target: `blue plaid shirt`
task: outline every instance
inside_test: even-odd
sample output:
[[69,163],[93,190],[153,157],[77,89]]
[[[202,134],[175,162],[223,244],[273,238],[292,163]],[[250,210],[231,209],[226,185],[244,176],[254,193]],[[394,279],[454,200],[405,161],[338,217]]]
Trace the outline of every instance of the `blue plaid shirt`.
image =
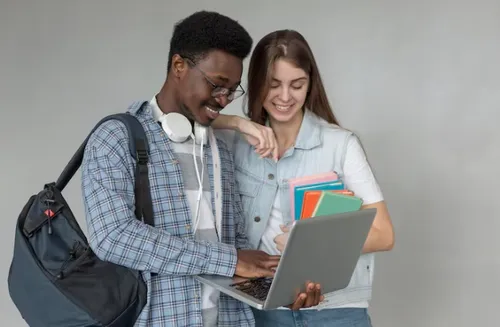
[[[218,140],[220,159],[223,196],[222,243],[195,242],[191,227],[192,217],[184,191],[181,171],[167,137],[158,123],[153,120],[150,105],[140,109],[141,103],[135,103],[127,111],[138,117],[146,132],[150,145],[149,175],[154,214],[155,228],[145,224],[134,218],[134,175],[135,163],[128,150],[128,134],[123,124],[114,120],[103,123],[89,139],[82,164],[82,188],[90,245],[100,259],[141,271],[148,288],[148,301],[135,326],[177,326],[202,327],[201,298],[201,284],[192,277],[199,274],[214,274],[233,277],[237,261],[236,248],[248,248],[240,200],[235,188],[233,158],[225,143]],[[222,294],[219,305],[219,326],[254,326],[253,314],[247,305]],[[210,145],[206,147],[205,156],[213,195],[213,172]],[[151,277],[151,272],[158,274]],[[212,195],[213,208],[215,203]]]

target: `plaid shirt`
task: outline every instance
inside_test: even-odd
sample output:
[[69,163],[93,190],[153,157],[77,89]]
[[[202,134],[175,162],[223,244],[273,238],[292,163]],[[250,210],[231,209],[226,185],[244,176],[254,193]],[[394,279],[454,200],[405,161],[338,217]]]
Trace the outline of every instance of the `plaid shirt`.
[[[141,102],[131,105],[128,111],[139,118],[146,132],[150,146],[150,161],[148,165],[155,223],[155,227],[148,226],[134,217],[134,173],[135,163],[128,150],[128,134],[123,124],[114,120],[103,123],[89,139],[82,164],[82,186],[89,241],[92,248],[101,259],[141,271],[148,288],[148,301],[135,326],[179,326],[202,327],[201,298],[201,284],[192,277],[199,274],[234,275],[237,259],[236,248],[248,248],[240,200],[235,188],[233,158],[225,143],[218,140],[220,159],[223,197],[221,243],[195,242],[191,227],[192,217],[183,188],[182,174],[167,137],[158,123],[153,120],[149,105],[140,110]],[[222,294],[219,305],[219,326],[254,326],[254,319],[250,308],[241,302]],[[214,209],[212,155],[208,144],[205,154],[212,191],[212,201]],[[158,274],[151,276],[151,272]]]

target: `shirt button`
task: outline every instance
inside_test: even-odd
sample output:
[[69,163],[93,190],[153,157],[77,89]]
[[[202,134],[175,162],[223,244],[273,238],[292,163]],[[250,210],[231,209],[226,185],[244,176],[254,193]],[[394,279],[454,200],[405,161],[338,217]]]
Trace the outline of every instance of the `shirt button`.
[[272,174],[268,174],[268,178],[269,180],[273,180],[274,179],[274,175]]
[[189,231],[191,228],[192,227],[188,224],[186,225],[186,229]]
[[176,165],[180,162],[176,159],[173,159],[172,162],[172,163]]
[[259,216],[255,216],[257,217],[254,217],[254,221],[256,222],[260,222],[261,218]]

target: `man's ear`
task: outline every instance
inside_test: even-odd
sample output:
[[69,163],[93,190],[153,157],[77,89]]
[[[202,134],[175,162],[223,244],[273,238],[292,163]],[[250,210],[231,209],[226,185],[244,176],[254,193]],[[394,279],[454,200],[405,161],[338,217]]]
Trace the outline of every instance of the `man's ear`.
[[176,78],[182,78],[185,74],[187,70],[187,66],[186,62],[180,55],[176,54],[172,57],[171,71]]

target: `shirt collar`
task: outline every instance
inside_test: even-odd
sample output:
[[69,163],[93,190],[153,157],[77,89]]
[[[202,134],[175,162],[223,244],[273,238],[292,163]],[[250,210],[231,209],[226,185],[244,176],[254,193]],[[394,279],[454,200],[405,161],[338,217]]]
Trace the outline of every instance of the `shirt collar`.
[[321,145],[322,141],[321,139],[322,135],[321,122],[319,118],[315,114],[310,111],[306,109],[303,118],[295,144],[295,148],[303,149],[308,150]]
[[159,121],[161,116],[165,115],[161,110],[157,102],[156,97],[155,95],[149,103],[151,107],[151,110],[152,116],[155,121]]

